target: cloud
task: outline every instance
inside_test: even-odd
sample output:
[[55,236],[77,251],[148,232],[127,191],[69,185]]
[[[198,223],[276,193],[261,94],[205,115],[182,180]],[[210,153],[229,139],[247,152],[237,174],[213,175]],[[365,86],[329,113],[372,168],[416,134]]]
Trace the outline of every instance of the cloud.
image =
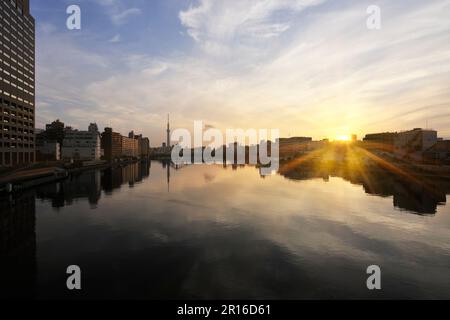
[[136,8],[131,8],[126,10],[125,10],[118,13],[114,14],[111,15],[111,19],[114,24],[119,25],[126,23],[130,18],[134,16],[139,15],[142,13],[140,9]]
[[[71,43],[60,52],[61,47],[67,43],[54,38],[41,45],[49,55],[40,67],[42,91],[40,101],[53,104],[55,112],[66,112],[74,122],[82,122],[94,117],[102,124],[112,125],[120,131],[127,132],[133,129],[151,136],[152,141],[163,141],[165,117],[170,111],[174,126],[189,127],[194,120],[203,120],[220,129],[229,127],[280,128],[282,134],[309,135],[316,138],[333,137],[338,132],[363,134],[369,132],[406,129],[425,125],[426,120],[444,136],[450,137],[450,117],[446,111],[450,105],[448,82],[450,73],[450,22],[448,18],[450,1],[413,2],[409,4],[389,1],[378,1],[382,10],[383,30],[375,31],[366,29],[366,9],[371,1],[347,1],[338,6],[322,1],[215,1],[203,0],[179,13],[180,21],[193,40],[190,48],[177,47],[173,52],[155,54],[133,51],[112,52],[107,56],[99,56],[92,48]],[[107,0],[110,6],[117,6],[117,1]]]
[[228,42],[246,38],[259,39],[263,39],[278,36],[290,28],[293,14],[297,14],[309,7],[315,6],[325,1],[321,0],[278,0],[280,1],[268,0],[263,1],[255,0],[249,0],[234,2],[232,5],[226,1],[201,0],[197,6],[192,6],[188,9],[179,13],[179,17],[183,25],[187,28],[187,32],[195,41],[210,43],[211,41]]
[[129,3],[125,2],[121,0],[96,0],[97,3],[105,8],[106,8],[108,14],[113,24],[118,25],[122,25],[128,22],[129,19],[135,16],[142,14],[142,10],[136,7],[128,7]]
[[121,41],[121,37],[120,34],[117,34],[108,41],[111,43],[117,43]]

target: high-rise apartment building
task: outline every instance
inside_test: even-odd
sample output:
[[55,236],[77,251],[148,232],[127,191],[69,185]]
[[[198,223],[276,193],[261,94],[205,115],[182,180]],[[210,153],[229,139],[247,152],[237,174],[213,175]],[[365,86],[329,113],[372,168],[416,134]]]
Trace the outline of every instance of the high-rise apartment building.
[[30,15],[29,0],[1,0],[0,5],[0,166],[14,166],[35,161],[35,25],[34,18]]

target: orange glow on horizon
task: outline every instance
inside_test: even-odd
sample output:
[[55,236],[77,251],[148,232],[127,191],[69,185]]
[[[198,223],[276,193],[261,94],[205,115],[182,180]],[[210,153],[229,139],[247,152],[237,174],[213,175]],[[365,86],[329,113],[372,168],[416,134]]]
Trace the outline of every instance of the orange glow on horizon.
[[351,136],[349,135],[337,135],[334,140],[334,141],[338,141],[347,142],[351,141]]

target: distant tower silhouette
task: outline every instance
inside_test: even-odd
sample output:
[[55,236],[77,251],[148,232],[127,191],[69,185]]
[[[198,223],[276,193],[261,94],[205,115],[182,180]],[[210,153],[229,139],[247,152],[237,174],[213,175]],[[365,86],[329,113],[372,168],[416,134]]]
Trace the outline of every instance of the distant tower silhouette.
[[167,138],[166,145],[167,147],[171,147],[170,134],[170,115],[168,115],[167,130]]

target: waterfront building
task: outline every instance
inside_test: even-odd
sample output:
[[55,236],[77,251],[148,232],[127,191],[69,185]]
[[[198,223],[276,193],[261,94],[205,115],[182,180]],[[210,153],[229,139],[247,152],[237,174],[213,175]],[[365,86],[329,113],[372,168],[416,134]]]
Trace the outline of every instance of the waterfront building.
[[362,141],[367,142],[379,143],[381,144],[394,146],[394,141],[398,134],[399,133],[393,132],[385,132],[381,133],[367,134]]
[[101,142],[100,135],[98,131],[86,131],[70,130],[66,130],[62,148],[62,159],[85,160],[100,160],[101,154]]
[[138,146],[137,152],[137,156],[141,158],[146,158],[149,156],[150,144],[150,140],[142,135],[135,135],[133,131],[129,133],[129,138],[133,138],[133,139],[137,140]]
[[425,151],[423,155],[425,160],[438,163],[446,164],[450,164],[450,140],[438,140],[435,145]]
[[120,133],[114,132],[112,128],[106,128],[102,134],[101,139],[101,145],[104,152],[104,156],[105,160],[109,161],[113,161],[121,158],[122,152],[122,137]]
[[148,158],[150,153],[150,142],[149,138],[140,136],[139,141],[140,148],[139,146],[140,152],[140,156],[143,158]]
[[432,147],[438,141],[437,136],[437,131],[433,130],[417,128],[412,130],[398,133],[394,141],[395,148],[403,150],[410,152],[422,152]]
[[10,0],[0,2],[0,19],[1,23],[0,36],[0,166],[8,167],[26,163],[33,163],[35,159],[35,53],[35,22],[30,13],[29,0]]
[[126,137],[122,137],[122,156],[126,158],[133,158],[138,157],[138,149],[139,145],[138,140],[137,141],[134,137],[132,138]]
[[436,144],[438,140],[437,135],[437,131],[433,130],[417,128],[412,130],[398,133],[394,141],[394,150],[397,157],[404,158],[409,158],[413,160],[419,161],[423,161],[424,152],[432,147]]
[[293,137],[291,138],[280,138],[279,140],[279,144],[281,145],[296,144],[300,144],[312,142],[312,137]]
[[39,139],[36,143],[36,160],[37,162],[48,161],[57,161],[61,160],[61,148],[59,143],[54,141],[39,141]]
[[[55,141],[62,145],[64,138],[66,127],[65,129],[65,124],[58,119],[57,120],[52,122],[51,124],[47,124],[44,133],[45,140],[50,141]],[[72,128],[67,128],[68,131]]]
[[312,138],[310,137],[294,137],[290,138],[282,138],[278,139],[280,156],[283,157],[290,154],[294,154],[306,152],[311,150],[313,145]]

